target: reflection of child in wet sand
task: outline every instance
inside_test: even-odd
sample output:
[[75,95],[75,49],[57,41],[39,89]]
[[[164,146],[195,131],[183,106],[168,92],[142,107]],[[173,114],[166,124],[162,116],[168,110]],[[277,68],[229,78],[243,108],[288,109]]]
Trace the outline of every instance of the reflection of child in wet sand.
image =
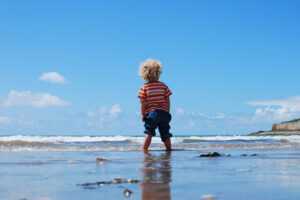
[[169,123],[171,121],[170,106],[170,101],[169,97],[172,93],[167,86],[163,82],[158,81],[162,70],[161,62],[151,59],[147,59],[146,61],[141,63],[140,67],[139,74],[143,79],[147,81],[140,89],[138,94],[138,98],[140,98],[142,119],[145,123],[145,129],[144,133],[146,134],[143,146],[144,151],[145,149],[146,151],[151,143],[152,136],[156,135],[155,130],[157,126],[160,133],[161,140],[165,143],[166,150],[171,150],[171,142],[170,138],[172,135],[169,131],[170,128]]
[[168,151],[158,156],[150,154],[149,152],[145,151],[144,166],[141,170],[143,174],[143,181],[140,185],[140,187],[142,191],[142,200],[159,200],[157,199],[169,200],[171,199],[170,188],[169,184],[171,180],[171,167],[170,163],[171,151]]

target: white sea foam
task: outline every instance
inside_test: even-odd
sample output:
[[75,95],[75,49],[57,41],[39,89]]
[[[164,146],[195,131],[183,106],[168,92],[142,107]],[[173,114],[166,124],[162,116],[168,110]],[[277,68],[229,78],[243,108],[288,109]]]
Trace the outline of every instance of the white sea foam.
[[[144,137],[127,136],[29,136],[18,135],[14,136],[0,136],[0,151],[123,151],[140,150],[142,144],[144,140]],[[263,148],[300,148],[300,136],[291,135],[293,136],[195,136],[173,137],[172,142],[174,149],[196,150],[207,149],[240,149]],[[152,140],[151,148],[157,150],[163,150],[164,146],[159,137],[153,137]]]
[[282,135],[274,136],[256,136],[242,135],[239,135],[235,136],[197,136],[193,136],[185,137],[184,139],[196,140],[209,141],[221,141],[240,140],[251,141],[260,140],[287,140],[293,142],[299,142],[300,144],[300,135],[292,135],[286,136]]
[[[21,141],[28,142],[51,143],[64,143],[87,142],[126,142],[126,141],[139,143],[143,143],[145,137],[125,136],[119,136],[121,135],[113,136],[29,136],[17,135],[15,136],[0,136],[0,142],[6,142]],[[209,141],[233,141],[237,140],[246,141],[262,141],[266,140],[281,141],[286,141],[294,143],[300,143],[300,135],[282,136],[247,136],[240,135],[236,136],[192,136],[172,137],[172,143],[182,143],[187,141],[191,142],[204,141],[202,142]],[[161,143],[160,137],[152,137],[152,143]]]

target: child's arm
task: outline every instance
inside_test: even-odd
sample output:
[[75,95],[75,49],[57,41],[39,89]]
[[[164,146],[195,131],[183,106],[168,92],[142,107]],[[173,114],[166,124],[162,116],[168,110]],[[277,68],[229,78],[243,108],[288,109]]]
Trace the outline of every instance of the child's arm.
[[142,97],[140,102],[141,104],[141,109],[142,121],[145,121],[144,118],[146,115],[145,110],[146,104],[145,99],[142,99]]
[[166,102],[167,106],[168,112],[170,112],[170,100],[169,96],[167,97],[165,97]]

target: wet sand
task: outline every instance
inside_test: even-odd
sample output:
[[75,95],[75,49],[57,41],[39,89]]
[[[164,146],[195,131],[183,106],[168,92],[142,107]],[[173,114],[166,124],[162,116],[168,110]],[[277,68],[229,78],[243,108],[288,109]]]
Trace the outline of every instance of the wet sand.
[[[300,199],[299,185],[300,181],[300,148],[276,148],[274,149],[210,149],[211,152],[216,151],[221,153],[221,157],[199,157],[199,151],[187,150],[177,150],[172,152],[158,151],[152,151],[145,153],[138,151],[130,151],[62,152],[0,152],[0,199],[80,199],[192,199]],[[110,182],[110,184],[98,184],[84,185],[88,183],[96,183],[99,182]],[[127,181],[114,182],[115,177]],[[101,160],[95,161],[100,157],[108,160]],[[138,180],[132,182],[127,180]]]

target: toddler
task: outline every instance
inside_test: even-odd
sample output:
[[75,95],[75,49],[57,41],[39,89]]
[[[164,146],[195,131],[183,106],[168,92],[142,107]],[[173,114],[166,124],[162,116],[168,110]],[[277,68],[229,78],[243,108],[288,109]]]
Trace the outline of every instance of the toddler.
[[160,134],[161,139],[164,143],[167,151],[171,151],[171,142],[170,138],[172,135],[169,131],[170,128],[169,123],[171,121],[170,106],[170,101],[169,97],[172,93],[166,85],[158,80],[162,71],[162,67],[161,62],[153,59],[148,59],[140,64],[139,74],[143,79],[147,81],[140,89],[138,94],[138,98],[140,98],[141,110],[142,119],[145,123],[144,125],[145,129],[144,133],[146,134],[143,146],[143,150],[147,150],[151,142],[152,136],[156,135],[155,129],[158,127]]

